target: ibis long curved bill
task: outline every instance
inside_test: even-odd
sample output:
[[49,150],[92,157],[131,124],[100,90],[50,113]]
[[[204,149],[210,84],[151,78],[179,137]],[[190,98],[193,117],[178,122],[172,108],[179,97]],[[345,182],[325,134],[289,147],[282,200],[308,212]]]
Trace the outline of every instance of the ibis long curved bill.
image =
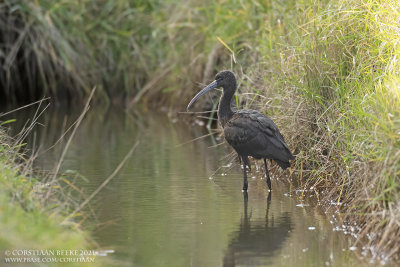
[[193,98],[190,102],[187,107],[187,110],[189,110],[194,103],[198,98],[212,89],[216,88],[218,85],[218,84],[217,80],[214,80],[213,82],[208,85],[194,96]]

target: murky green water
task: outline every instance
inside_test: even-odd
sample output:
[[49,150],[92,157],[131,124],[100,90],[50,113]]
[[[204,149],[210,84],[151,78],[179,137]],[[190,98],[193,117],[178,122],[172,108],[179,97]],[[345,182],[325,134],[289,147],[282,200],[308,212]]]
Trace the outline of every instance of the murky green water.
[[[319,209],[297,201],[289,195],[296,194],[282,182],[281,174],[274,174],[272,180],[273,191],[269,200],[265,180],[261,179],[263,171],[251,173],[249,184],[248,202],[241,193],[242,171],[235,160],[232,168],[225,167],[230,162],[226,156],[232,150],[226,145],[214,146],[210,137],[191,142],[189,141],[205,134],[203,127],[170,120],[161,112],[150,114],[132,115],[119,110],[92,109],[88,114],[76,134],[66,155],[61,171],[76,170],[86,177],[88,181],[78,180],[78,186],[89,196],[115,169],[135,142],[139,140],[140,144],[118,174],[90,203],[97,216],[89,222],[98,226],[93,236],[101,247],[115,250],[113,256],[126,266],[341,266],[360,266],[359,262],[350,250],[351,244],[341,233],[332,231],[333,226]],[[40,151],[44,151],[55,143],[63,132],[78,116],[77,112],[64,112],[60,110],[48,110],[38,121],[43,125],[36,125],[28,140]],[[39,153],[37,167],[51,169],[60,157],[65,141],[43,154]],[[19,120],[14,127],[27,120],[29,112],[11,115]]]

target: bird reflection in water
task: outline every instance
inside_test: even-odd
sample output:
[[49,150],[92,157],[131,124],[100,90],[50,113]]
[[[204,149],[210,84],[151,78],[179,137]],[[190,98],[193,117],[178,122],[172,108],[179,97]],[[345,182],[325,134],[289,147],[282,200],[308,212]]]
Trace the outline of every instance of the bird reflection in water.
[[248,214],[248,197],[247,192],[244,192],[244,215],[240,223],[239,230],[232,233],[232,237],[229,244],[223,259],[223,266],[227,267],[234,266],[262,266],[271,264],[274,253],[280,249],[290,233],[291,227],[291,221],[288,213],[286,212],[281,215],[277,220],[272,215],[270,219],[269,211],[271,202],[271,192],[268,196],[265,220],[255,220],[251,221],[251,215]]

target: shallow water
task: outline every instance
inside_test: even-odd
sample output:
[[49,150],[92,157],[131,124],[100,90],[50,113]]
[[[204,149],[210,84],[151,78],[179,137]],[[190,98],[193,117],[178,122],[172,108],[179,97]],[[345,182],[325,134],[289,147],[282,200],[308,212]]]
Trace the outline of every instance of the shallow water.
[[[274,190],[269,197],[262,168],[257,172],[254,166],[249,181],[248,201],[241,192],[242,172],[235,159],[229,168],[230,158],[225,156],[232,151],[226,144],[214,146],[222,141],[211,137],[190,141],[205,134],[204,127],[182,123],[177,120],[170,120],[163,112],[148,114],[132,115],[119,110],[92,109],[81,124],[68,150],[61,171],[76,170],[88,180],[78,179],[75,183],[89,196],[115,169],[136,141],[140,142],[137,148],[118,174],[91,202],[91,207],[96,215],[89,224],[99,225],[94,233],[95,239],[102,248],[116,250],[112,256],[125,266],[360,266],[360,262],[350,250],[351,244],[347,237],[334,230],[322,210],[306,203],[300,203],[290,196],[296,193],[282,182],[284,173],[278,172],[272,175],[272,186]],[[65,112],[60,109],[47,110],[38,121],[43,125],[37,125],[27,139],[39,153],[36,168],[52,169],[62,153],[66,140],[43,154],[40,153],[51,147],[78,116],[79,112]],[[32,115],[31,111],[24,111],[8,116],[19,120],[11,126],[16,130]]]

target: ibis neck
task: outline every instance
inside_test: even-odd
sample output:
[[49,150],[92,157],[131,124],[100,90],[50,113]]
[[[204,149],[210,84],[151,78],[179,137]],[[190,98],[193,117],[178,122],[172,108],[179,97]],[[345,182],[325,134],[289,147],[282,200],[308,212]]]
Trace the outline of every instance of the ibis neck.
[[224,91],[221,97],[218,109],[218,117],[221,124],[223,128],[228,120],[232,117],[234,113],[231,108],[231,102],[234,94],[234,90],[224,90]]

